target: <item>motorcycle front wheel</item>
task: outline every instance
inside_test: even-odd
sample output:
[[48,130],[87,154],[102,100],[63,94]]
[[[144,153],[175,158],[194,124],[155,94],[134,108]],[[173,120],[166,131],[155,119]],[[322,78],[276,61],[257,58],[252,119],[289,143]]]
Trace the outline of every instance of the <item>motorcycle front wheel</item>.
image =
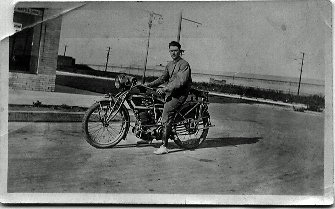
[[98,102],[94,104],[87,110],[83,119],[82,126],[86,141],[91,145],[97,148],[110,148],[114,146],[119,143],[123,138],[124,140],[129,130],[130,122],[129,115],[128,111],[124,105],[119,108],[112,109],[113,105],[111,101],[104,101],[102,102]]
[[205,140],[207,136],[209,128],[208,129],[209,119],[209,114],[207,110],[199,114],[198,108],[192,108],[192,104],[185,104],[177,114],[175,117],[173,124],[173,138],[175,143],[180,147],[184,149],[194,149],[200,146]]

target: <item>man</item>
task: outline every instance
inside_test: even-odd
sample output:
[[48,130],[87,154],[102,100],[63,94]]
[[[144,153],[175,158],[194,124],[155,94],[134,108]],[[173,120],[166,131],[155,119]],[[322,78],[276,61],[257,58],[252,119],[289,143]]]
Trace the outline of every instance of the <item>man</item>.
[[190,88],[192,83],[191,74],[191,70],[190,66],[188,62],[181,58],[181,46],[177,41],[173,41],[169,43],[169,50],[171,57],[173,60],[168,63],[162,76],[150,83],[146,84],[146,86],[151,87],[156,87],[166,82],[166,86],[163,88],[158,88],[157,91],[158,94],[165,94],[165,102],[162,117],[163,130],[162,139],[163,143],[158,150],[157,149],[154,153],[159,155],[168,153],[167,144],[168,146],[168,139],[171,133],[172,129],[172,121],[178,108],[184,103],[188,96]]

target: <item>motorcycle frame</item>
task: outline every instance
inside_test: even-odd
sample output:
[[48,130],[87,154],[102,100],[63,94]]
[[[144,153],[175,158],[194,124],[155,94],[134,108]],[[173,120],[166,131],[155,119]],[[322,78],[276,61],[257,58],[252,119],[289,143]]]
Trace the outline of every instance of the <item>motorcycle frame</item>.
[[[150,97],[151,98],[153,103],[153,107],[150,107],[136,106],[133,102],[129,96],[129,94],[132,88],[136,87],[138,85],[132,85],[129,90],[122,91],[115,95],[114,97],[110,94],[106,95],[110,100],[110,109],[112,110],[109,114],[107,118],[106,123],[109,123],[113,118],[119,111],[122,105],[126,102],[135,115],[137,121],[139,121],[139,119],[135,113],[135,110],[143,109],[148,110],[153,110],[155,115],[155,120],[156,124],[152,125],[143,125],[141,126],[154,127],[159,127],[163,125],[159,123],[157,116],[157,111],[159,110],[163,111],[163,107],[156,107],[154,94],[151,94]],[[192,100],[187,103],[190,103],[195,105],[183,115],[180,111],[182,109],[180,109],[175,113],[181,115],[184,119],[187,114],[188,114],[197,107],[200,106],[199,111],[196,115],[196,124],[198,124],[200,120],[204,118],[208,118],[208,124],[207,126],[202,128],[203,129],[207,129],[210,127],[214,127],[212,126],[210,121],[210,117],[199,117],[203,110],[208,108],[208,106],[209,102],[205,99],[203,98],[199,101],[194,101]],[[111,108],[111,100],[114,104]],[[113,109],[116,108],[115,110]]]

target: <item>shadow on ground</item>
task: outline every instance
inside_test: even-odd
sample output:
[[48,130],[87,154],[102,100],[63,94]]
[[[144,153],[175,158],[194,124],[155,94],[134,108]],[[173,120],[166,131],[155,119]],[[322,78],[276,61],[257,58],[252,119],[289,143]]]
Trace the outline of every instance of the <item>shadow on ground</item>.
[[252,144],[256,143],[261,139],[263,139],[260,137],[222,137],[218,138],[207,138],[206,141],[198,148],[206,148],[219,147],[230,146],[234,146],[246,144]]
[[[220,137],[218,138],[207,138],[205,142],[199,147],[196,149],[210,148],[221,147],[230,146],[234,146],[246,144],[252,144],[256,143],[261,139],[263,138],[259,137]],[[131,148],[138,147],[136,148],[147,147],[153,147],[157,148],[162,144],[159,141],[154,143],[148,144],[142,144],[140,145],[136,144],[132,144],[118,145],[113,148]],[[173,142],[169,142],[168,146],[170,150],[170,153],[182,151],[184,150],[182,149],[174,143]]]

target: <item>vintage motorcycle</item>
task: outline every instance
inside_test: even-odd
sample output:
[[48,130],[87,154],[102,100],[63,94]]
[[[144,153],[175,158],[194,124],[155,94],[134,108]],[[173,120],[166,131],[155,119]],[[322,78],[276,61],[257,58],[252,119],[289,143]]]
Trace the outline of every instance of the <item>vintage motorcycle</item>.
[[[114,96],[108,93],[102,100],[95,103],[87,110],[83,119],[82,126],[86,141],[91,145],[97,148],[110,148],[118,144],[121,140],[125,140],[129,130],[131,122],[128,110],[125,105],[126,102],[133,112],[135,121],[132,130],[136,137],[142,139],[150,141],[154,139],[159,140],[161,139],[163,127],[161,123],[161,119],[164,103],[164,99],[156,93],[155,89],[147,87],[137,83],[136,78],[124,75],[119,75],[115,80],[115,84],[116,88],[122,90]],[[171,137],[177,145],[184,149],[194,149],[204,142],[207,136],[209,128],[211,127],[210,116],[208,110],[208,92],[192,89],[191,90],[187,100],[177,112],[173,121]]]

